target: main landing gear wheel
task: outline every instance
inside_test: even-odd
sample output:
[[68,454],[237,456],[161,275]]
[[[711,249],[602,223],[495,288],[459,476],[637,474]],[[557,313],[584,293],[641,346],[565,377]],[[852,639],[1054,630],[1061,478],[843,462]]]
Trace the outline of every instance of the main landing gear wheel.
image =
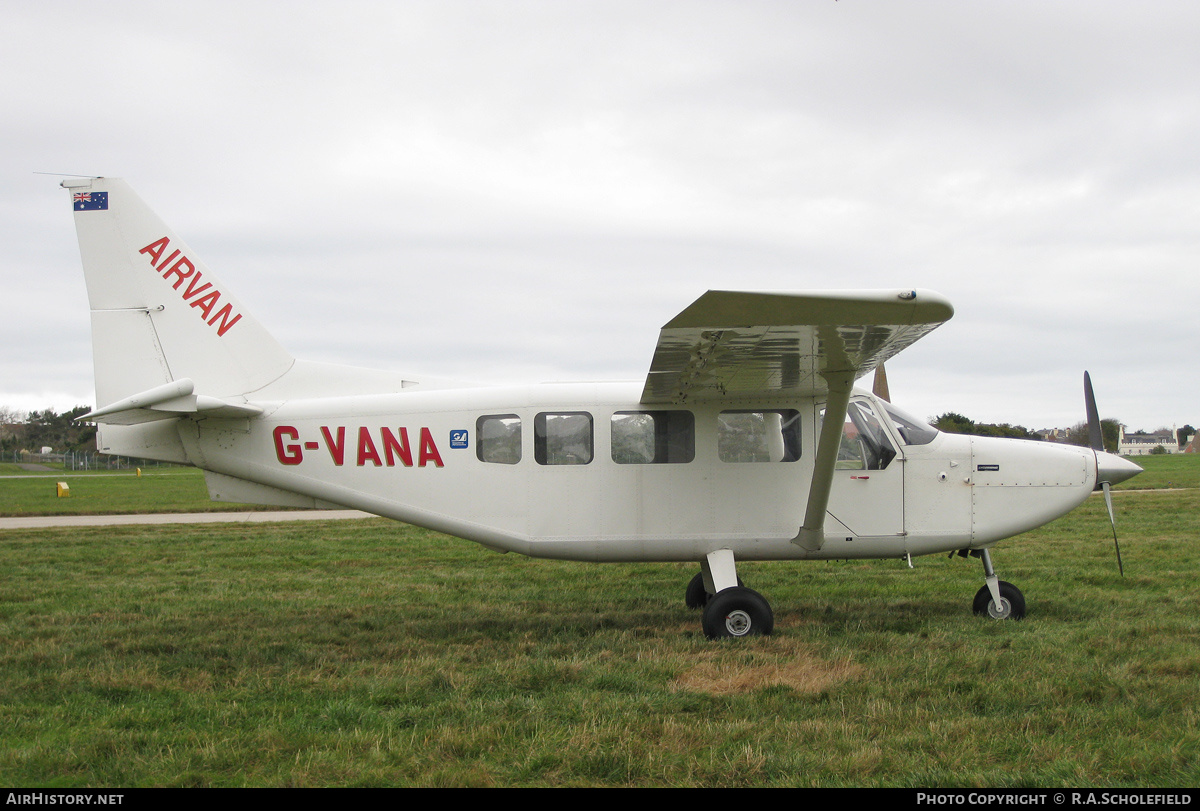
[[[685,595],[685,604],[688,609],[699,609],[705,606],[711,598],[705,587],[703,573],[697,573],[688,584]],[[744,585],[740,577],[737,580],[739,586]]]
[[685,595],[685,604],[688,609],[696,609],[703,608],[708,602],[709,596],[706,590],[702,573],[697,573],[688,584]]
[[703,613],[702,626],[705,634],[709,639],[736,638],[771,634],[773,627],[773,613],[767,601],[758,593],[750,589],[738,586],[725,589],[710,597]]
[[1021,591],[1012,584],[1006,581],[998,581],[1001,600],[999,606],[996,605],[989,588],[985,585],[976,594],[973,603],[973,611],[976,615],[987,616],[993,619],[1006,619],[1019,620],[1025,617],[1026,612],[1025,599]]

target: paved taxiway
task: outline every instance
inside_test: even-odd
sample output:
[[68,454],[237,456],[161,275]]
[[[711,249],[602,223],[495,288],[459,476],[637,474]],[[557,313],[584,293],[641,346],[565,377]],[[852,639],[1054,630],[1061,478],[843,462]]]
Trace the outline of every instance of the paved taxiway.
[[298,510],[294,511],[263,511],[161,514],[35,516],[0,518],[0,529],[103,526],[139,524],[205,523],[246,523],[292,521],[335,520],[371,518],[371,514],[354,510]]

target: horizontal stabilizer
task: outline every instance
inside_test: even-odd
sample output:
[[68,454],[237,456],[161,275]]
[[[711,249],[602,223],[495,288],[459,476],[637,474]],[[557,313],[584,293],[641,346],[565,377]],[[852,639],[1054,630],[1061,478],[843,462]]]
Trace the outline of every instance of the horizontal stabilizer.
[[83,415],[77,420],[118,425],[131,425],[183,416],[204,416],[226,418],[247,418],[257,416],[263,412],[260,407],[244,403],[237,403],[214,397],[194,394],[194,382],[190,379],[183,379],[149,389]]
[[79,418],[80,420],[95,421],[104,421],[97,418],[126,411],[144,408],[184,396],[192,394],[194,390],[194,382],[190,379],[183,379],[168,383],[122,399],[105,407],[94,410]]

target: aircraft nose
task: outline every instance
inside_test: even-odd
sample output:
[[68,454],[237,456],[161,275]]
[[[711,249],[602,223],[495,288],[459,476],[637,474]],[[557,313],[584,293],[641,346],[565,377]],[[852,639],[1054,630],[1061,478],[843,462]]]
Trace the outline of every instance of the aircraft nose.
[[1111,484],[1116,484],[1128,480],[1144,470],[1136,464],[1115,454],[1104,452],[1096,452],[1097,468],[1097,490],[1101,482],[1107,481]]

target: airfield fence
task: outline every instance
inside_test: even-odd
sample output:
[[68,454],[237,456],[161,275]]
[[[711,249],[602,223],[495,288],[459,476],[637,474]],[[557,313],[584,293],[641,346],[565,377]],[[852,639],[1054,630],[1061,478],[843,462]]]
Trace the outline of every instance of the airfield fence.
[[11,451],[11,461],[20,464],[61,464],[64,470],[76,471],[97,470],[122,470],[139,468],[178,467],[177,464],[131,457],[105,454],[87,451],[73,451],[46,454],[23,451]]

